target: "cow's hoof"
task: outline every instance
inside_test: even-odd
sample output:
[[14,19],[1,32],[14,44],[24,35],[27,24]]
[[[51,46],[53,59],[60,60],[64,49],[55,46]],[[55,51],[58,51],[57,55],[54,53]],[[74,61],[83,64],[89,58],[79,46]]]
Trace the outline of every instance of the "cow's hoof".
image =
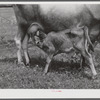
[[84,77],[85,77],[91,80],[92,78],[91,74],[89,72],[85,71],[84,72]]
[[98,79],[97,75],[91,75],[90,73],[86,72],[84,73],[87,78],[91,80],[91,79],[94,80]]
[[25,66],[24,62],[18,62],[17,66],[18,64],[18,67],[24,66],[25,68]]

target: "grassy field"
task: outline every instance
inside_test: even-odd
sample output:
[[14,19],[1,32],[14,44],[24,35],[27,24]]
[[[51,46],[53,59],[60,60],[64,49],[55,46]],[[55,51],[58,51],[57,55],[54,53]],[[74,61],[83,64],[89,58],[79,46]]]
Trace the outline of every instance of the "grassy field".
[[[65,55],[67,54],[60,54],[54,57],[51,66],[49,70],[49,73],[45,76],[42,75],[45,64],[45,60],[46,56],[43,51],[36,47],[33,48],[33,47],[32,43],[29,43],[29,52],[31,59],[31,67],[29,68],[24,67],[26,66],[18,66],[16,62],[17,60],[17,58],[16,53],[17,49],[13,40],[15,35],[17,31],[17,28],[15,16],[12,8],[0,8],[0,88],[3,89],[3,88],[8,89],[17,89],[21,88],[28,89],[99,89],[100,87],[100,51],[99,45],[95,51],[96,59],[95,64],[96,62],[96,69],[98,74],[98,78],[94,80],[93,80],[85,75],[83,68],[81,71],[77,68],[79,68],[80,57],[77,57],[75,61],[74,60],[72,57],[73,54]],[[86,72],[87,70],[89,74],[90,73],[90,69],[89,68],[85,68]],[[35,66],[38,64],[39,64],[39,66]]]

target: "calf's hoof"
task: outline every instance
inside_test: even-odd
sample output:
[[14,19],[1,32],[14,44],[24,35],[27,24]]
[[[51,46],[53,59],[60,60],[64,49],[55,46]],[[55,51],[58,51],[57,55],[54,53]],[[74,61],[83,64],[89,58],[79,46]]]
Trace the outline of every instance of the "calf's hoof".
[[44,76],[48,73],[44,71],[43,73],[43,77]]
[[30,67],[30,63],[26,63],[26,67],[29,68]]
[[89,79],[96,80],[98,78],[96,73],[96,75],[91,75],[90,73],[86,72],[84,73],[87,78]]

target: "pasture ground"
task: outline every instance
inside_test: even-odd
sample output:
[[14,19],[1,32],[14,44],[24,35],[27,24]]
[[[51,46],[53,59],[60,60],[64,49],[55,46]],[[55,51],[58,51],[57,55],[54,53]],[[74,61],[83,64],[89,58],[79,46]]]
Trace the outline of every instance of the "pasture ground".
[[[12,8],[0,8],[0,88],[3,89],[21,89],[19,88],[28,89],[99,89],[100,87],[100,51],[99,44],[95,51],[96,59],[95,64],[96,62],[96,69],[98,74],[98,78],[94,80],[93,80],[85,75],[82,68],[81,72],[78,68],[79,68],[80,57],[77,57],[76,60],[72,58],[71,58],[73,54],[65,55],[67,54],[60,54],[55,57],[54,58],[52,62],[51,66],[49,70],[49,73],[45,76],[42,75],[45,64],[45,59],[46,55],[40,49],[36,47],[33,48],[33,45],[30,41],[29,46],[29,52],[31,59],[31,68],[27,68],[24,66],[18,66],[16,63],[17,59],[16,54],[17,49],[13,40],[15,35],[17,31],[17,26],[15,16]],[[90,73],[90,69],[88,68],[86,68],[84,69]],[[39,64],[39,66],[35,66],[38,64]]]

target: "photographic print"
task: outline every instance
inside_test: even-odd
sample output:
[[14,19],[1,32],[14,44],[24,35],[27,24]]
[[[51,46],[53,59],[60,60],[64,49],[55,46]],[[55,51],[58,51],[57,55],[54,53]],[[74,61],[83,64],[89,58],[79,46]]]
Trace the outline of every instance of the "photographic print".
[[100,76],[99,78],[100,70],[100,46],[99,42],[100,36],[100,3],[87,2],[83,3],[77,2],[38,2],[25,3],[21,2],[7,3],[0,3],[0,89],[15,89],[30,89],[35,90],[42,89],[51,90],[51,92],[61,93],[65,88],[65,90],[74,89],[100,89]]

